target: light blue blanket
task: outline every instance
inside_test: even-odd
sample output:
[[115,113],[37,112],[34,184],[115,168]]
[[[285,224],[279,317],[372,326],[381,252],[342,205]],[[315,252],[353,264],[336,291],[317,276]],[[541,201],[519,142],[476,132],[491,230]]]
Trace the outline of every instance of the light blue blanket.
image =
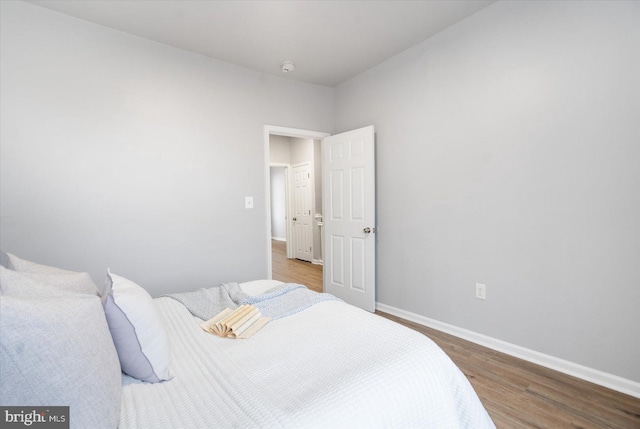
[[294,314],[318,303],[330,300],[340,300],[334,296],[326,293],[318,293],[308,289],[302,284],[286,283],[273,287],[262,294],[254,296],[246,294],[237,283],[225,283],[221,285],[209,288],[204,288],[191,292],[163,295],[179,301],[195,316],[205,320],[212,318],[226,308],[234,309],[243,304],[250,304],[259,309],[263,316],[277,319]]

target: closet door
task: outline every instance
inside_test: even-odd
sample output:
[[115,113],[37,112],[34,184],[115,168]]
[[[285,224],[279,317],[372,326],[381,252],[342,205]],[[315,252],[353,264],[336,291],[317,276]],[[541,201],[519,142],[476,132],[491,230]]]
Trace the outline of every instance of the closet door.
[[294,211],[292,220],[293,230],[294,257],[311,263],[313,254],[312,250],[313,236],[312,221],[313,217],[311,213],[312,205],[312,188],[313,184],[310,163],[305,163],[293,167],[293,203]]

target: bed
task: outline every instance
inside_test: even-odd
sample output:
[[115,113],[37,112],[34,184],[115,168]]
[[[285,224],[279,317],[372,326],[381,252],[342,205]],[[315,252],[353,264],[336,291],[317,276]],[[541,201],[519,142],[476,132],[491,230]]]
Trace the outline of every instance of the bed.
[[[103,398],[92,397],[90,404],[105,403],[110,407],[106,417],[95,410],[85,410],[89,405],[71,396],[71,427],[80,427],[87,422],[98,423],[97,427],[140,428],[378,428],[491,428],[495,427],[465,376],[439,347],[425,336],[391,321],[336,300],[323,301],[289,316],[273,320],[249,339],[239,340],[218,337],[203,331],[199,326],[202,320],[192,315],[184,305],[168,296],[150,300],[165,332],[169,353],[166,379],[149,383],[119,372],[118,393],[109,393]],[[13,357],[7,355],[7,333],[17,329],[4,317],[0,317],[3,344],[2,405],[14,405],[23,393],[5,383],[13,377],[5,362]],[[10,307],[15,289],[7,286],[16,275],[3,268],[1,284],[3,311]],[[240,284],[247,295],[258,296],[280,283],[271,279]],[[84,385],[79,380],[75,389],[88,397],[97,384],[93,381]],[[87,367],[94,372],[96,366],[107,367],[94,351],[95,361]],[[113,405],[114,397],[120,399],[116,411]],[[60,301],[71,299],[70,293]],[[28,405],[56,405],[41,403]]]

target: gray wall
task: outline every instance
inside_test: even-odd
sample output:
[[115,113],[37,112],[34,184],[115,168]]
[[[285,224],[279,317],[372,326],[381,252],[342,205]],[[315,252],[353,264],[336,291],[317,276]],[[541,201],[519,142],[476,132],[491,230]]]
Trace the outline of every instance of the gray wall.
[[[640,117],[640,2],[499,2],[336,88],[336,127],[338,132],[373,124],[377,131],[378,235],[378,301],[399,308],[640,382]],[[475,282],[487,284],[487,301],[474,299]]]
[[322,165],[321,140],[313,140],[314,177],[315,179],[314,189],[315,195],[315,211],[313,224],[314,226],[314,241],[313,258],[317,261],[323,261],[322,237],[321,239],[322,231],[318,224],[318,220],[315,218],[315,214],[323,214],[322,197]]
[[[326,131],[345,130],[373,124],[377,130],[379,301],[384,303],[640,382],[640,313],[637,308],[640,301],[640,86],[640,2],[499,2],[335,89],[286,81],[97,26],[21,2],[0,2],[0,247],[28,259],[90,273],[100,285],[107,267],[140,283],[153,294],[263,277],[266,273],[263,130],[265,124]],[[487,283],[487,301],[473,299],[475,281]],[[244,210],[244,195],[254,195],[256,209]]]
[[279,239],[286,240],[286,198],[285,175],[285,167],[270,167],[270,186],[271,208],[271,237]]
[[270,157],[270,163],[285,164],[290,164],[291,160],[291,147],[290,149],[291,138],[283,136],[275,135],[269,135]]
[[[333,89],[274,77],[118,32],[21,2],[2,2],[0,32],[1,113],[0,222],[2,249],[35,261],[75,270],[89,271],[95,282],[102,286],[106,267],[141,284],[154,296],[170,291],[189,290],[222,282],[264,278],[267,272],[264,240],[267,235],[265,193],[264,124],[331,131],[333,127]],[[244,210],[244,196],[254,196],[254,210]]]
[[313,169],[313,156],[314,158],[313,139],[305,139],[292,137],[290,140],[290,161],[291,165],[295,165],[305,163],[310,163]]

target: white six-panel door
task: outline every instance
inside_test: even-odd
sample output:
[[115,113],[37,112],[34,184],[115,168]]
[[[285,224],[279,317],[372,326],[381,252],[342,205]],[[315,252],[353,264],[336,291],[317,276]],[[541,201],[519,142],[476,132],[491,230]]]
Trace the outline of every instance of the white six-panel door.
[[375,175],[374,127],[371,126],[324,138],[322,143],[323,163],[324,256],[324,291],[337,296],[347,302],[371,312],[375,311]]
[[293,188],[294,192],[293,197],[293,216],[292,220],[293,230],[294,256],[295,258],[311,262],[312,260],[312,250],[313,236],[311,207],[312,209],[312,193],[311,168],[310,164],[307,163],[293,167]]

